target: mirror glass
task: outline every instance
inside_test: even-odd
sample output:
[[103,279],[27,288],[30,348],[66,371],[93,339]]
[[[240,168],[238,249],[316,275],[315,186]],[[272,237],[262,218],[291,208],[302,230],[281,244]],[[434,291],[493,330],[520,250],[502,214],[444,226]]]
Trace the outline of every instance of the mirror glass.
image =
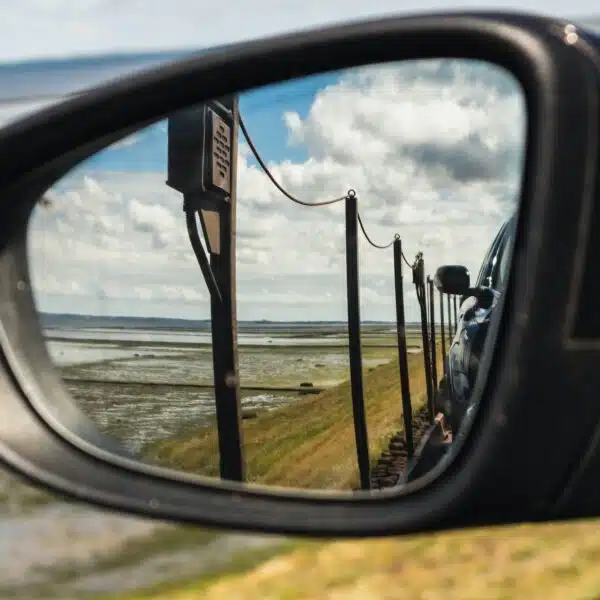
[[[513,75],[497,66],[479,61],[439,59],[374,65],[297,79],[192,106],[112,143],[74,168],[47,191],[32,213],[27,241],[33,293],[49,355],[64,382],[65,392],[97,428],[139,461],[211,478],[313,490],[379,489],[406,483],[424,474],[452,447],[477,403],[473,390],[483,353],[494,351],[488,332],[509,271],[511,243],[523,172],[527,116],[522,88]],[[439,267],[451,265],[459,275],[450,294],[444,292],[444,277],[434,277]]]

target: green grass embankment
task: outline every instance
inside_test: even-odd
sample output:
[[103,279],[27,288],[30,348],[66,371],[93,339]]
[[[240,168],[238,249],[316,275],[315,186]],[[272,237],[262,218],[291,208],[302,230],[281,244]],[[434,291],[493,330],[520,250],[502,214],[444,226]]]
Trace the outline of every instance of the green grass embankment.
[[[356,488],[358,484],[358,478],[350,383],[346,381],[312,397],[300,397],[297,401],[277,410],[260,412],[256,418],[243,422],[244,446],[247,482],[288,487],[339,490]],[[391,436],[402,429],[402,409],[397,351],[390,348],[390,363],[370,369],[363,369],[370,455],[373,465],[386,447]],[[219,462],[216,427],[211,427],[186,433],[153,444],[145,450],[146,460],[190,473],[219,477]],[[408,358],[412,403],[414,410],[423,404],[426,394],[422,354],[410,354]]]

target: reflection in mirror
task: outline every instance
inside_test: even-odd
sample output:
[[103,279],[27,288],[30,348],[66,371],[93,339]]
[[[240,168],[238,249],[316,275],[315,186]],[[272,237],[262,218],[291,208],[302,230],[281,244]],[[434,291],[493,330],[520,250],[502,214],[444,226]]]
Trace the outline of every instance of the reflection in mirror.
[[363,67],[290,81],[191,107],[117,142],[80,164],[52,187],[32,215],[28,237],[31,278],[48,351],[74,402],[103,431],[144,462],[209,477],[286,487],[332,490],[380,489],[408,482],[428,471],[451,446],[477,401],[472,392],[483,352],[492,348],[486,334],[506,279],[523,166],[526,115],[522,91],[516,79],[495,65],[465,60],[426,60]]

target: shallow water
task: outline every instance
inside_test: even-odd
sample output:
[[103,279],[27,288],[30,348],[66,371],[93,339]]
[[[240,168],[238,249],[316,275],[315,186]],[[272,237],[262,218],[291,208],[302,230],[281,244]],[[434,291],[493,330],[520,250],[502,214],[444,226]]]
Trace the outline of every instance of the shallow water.
[[[143,344],[149,344],[153,342],[196,345],[201,344],[207,345],[213,343],[210,332],[178,331],[135,330],[120,330],[84,329],[63,330],[47,329],[45,335],[51,338],[66,338],[76,340],[101,340],[131,342],[139,342]],[[309,337],[294,337],[287,335],[270,335],[239,332],[238,337],[239,346],[250,345],[304,346],[325,345],[334,345],[347,344],[347,336],[342,336],[338,334],[332,334]]]
[[[212,386],[213,368],[210,348],[196,349],[186,352],[173,352],[169,347],[162,351],[141,345],[125,350],[110,349],[102,355],[99,348],[97,356],[103,358],[93,362],[65,363],[70,354],[62,353],[64,373],[80,381],[69,380],[65,385],[81,407],[101,430],[117,438],[128,450],[137,452],[144,444],[175,436],[182,428],[205,427],[214,422],[216,415],[216,401]],[[294,352],[278,352],[265,348],[239,352],[239,364],[242,410],[247,411],[262,409],[275,409],[298,399],[299,395],[281,390],[243,390],[244,386],[275,386],[298,387],[308,381],[317,387],[335,385],[349,377],[348,353],[342,349],[329,349],[318,352],[296,348]],[[73,355],[77,342],[56,342],[50,348],[51,354],[61,353],[65,344],[69,346]],[[369,368],[387,362],[388,358],[364,359],[365,368]],[[206,388],[181,387],[181,384],[204,384]],[[113,382],[130,382],[126,386],[119,383],[97,383],[106,380]],[[109,358],[109,352],[119,352],[119,357]],[[82,342],[86,352],[95,349]]]
[[[89,337],[70,341],[53,341],[48,343],[49,354],[65,375],[71,378],[65,385],[83,410],[102,431],[117,439],[128,450],[137,454],[146,444],[175,436],[185,427],[186,431],[214,424],[216,416],[216,402],[212,384],[213,372],[211,347],[152,346],[164,332],[147,332],[151,339],[149,344],[134,344],[127,347],[120,346],[118,335],[132,333],[125,330],[94,330],[97,341],[89,344]],[[298,387],[307,382],[317,387],[329,387],[349,378],[349,356],[345,348],[304,349],[299,346],[279,351],[267,346],[263,348],[239,349],[242,411],[271,410],[297,400],[300,395],[282,390],[244,390],[245,386],[271,386]],[[365,358],[362,363],[368,369],[388,362],[389,358]],[[203,388],[182,387],[181,384],[208,386]],[[187,332],[175,332],[174,337],[183,337]],[[109,339],[102,339],[104,332]]]
[[102,361],[129,358],[136,356],[168,356],[172,354],[180,354],[185,351],[180,348],[172,348],[158,347],[149,345],[144,347],[124,348],[116,344],[89,344],[77,341],[70,342],[46,340],[46,346],[55,365],[62,366],[91,363]]
[[[175,436],[184,425],[187,430],[196,426],[202,428],[214,422],[215,416],[215,402],[213,390],[196,389],[135,387],[112,385],[81,384],[69,382],[67,387],[73,397],[79,401],[81,407],[101,430],[119,440],[125,448],[135,453],[139,451],[145,444]],[[242,411],[262,409],[273,410],[296,399],[299,394],[273,393],[242,393]]]

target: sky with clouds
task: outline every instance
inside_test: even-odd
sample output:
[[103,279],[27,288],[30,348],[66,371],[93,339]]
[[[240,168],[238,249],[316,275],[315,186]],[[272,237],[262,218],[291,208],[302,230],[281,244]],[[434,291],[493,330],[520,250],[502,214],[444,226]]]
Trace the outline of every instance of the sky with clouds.
[[[507,74],[472,64],[420,64],[389,65],[343,74],[329,74],[249,93],[241,98],[242,113],[253,138],[276,178],[290,191],[308,202],[340,196],[349,188],[357,189],[361,214],[373,240],[384,244],[399,232],[408,258],[423,250],[428,273],[443,263],[466,264],[474,276],[488,245],[504,219],[512,212],[519,189],[525,115],[519,88]],[[179,195],[164,185],[166,173],[166,123],[160,123],[123,141],[80,167],[52,189],[52,206],[35,213],[30,253],[37,301],[43,310],[107,314],[208,317],[208,295],[187,240]],[[49,76],[52,66],[10,65],[11,62],[120,52],[192,49],[342,21],[409,12],[466,8],[510,9],[590,19],[597,14],[591,1],[522,0],[518,3],[432,0],[370,0],[266,0],[213,3],[196,0],[85,0],[24,0],[0,3],[0,95],[0,123],[41,107],[45,102],[2,103],[2,94],[33,95],[40,83],[56,92],[64,85],[84,85],[87,72],[62,62],[60,77]],[[272,187],[242,142],[238,170],[238,311],[240,319],[344,319],[346,310],[343,205],[309,209],[293,205]],[[373,249],[360,240],[362,318],[394,320],[392,253]],[[414,294],[407,293],[408,320],[418,317]],[[111,64],[106,74],[131,71],[133,64]]]
[[[398,232],[409,260],[422,250],[428,272],[445,263],[465,264],[475,276],[487,247],[504,220],[514,211],[520,190],[526,113],[520,87],[510,74],[485,62],[440,60],[386,64],[318,76],[249,92],[240,98],[240,109],[250,134],[275,178],[296,197],[311,202],[343,196],[350,187],[357,191],[359,210],[369,234],[377,244],[388,243]],[[119,142],[78,167],[49,191],[50,207],[39,207],[32,219],[29,244],[32,279],[39,308],[53,312],[206,318],[209,314],[208,294],[188,241],[180,194],[166,186],[167,128],[164,120]],[[237,247],[238,314],[240,319],[303,320],[344,320],[346,311],[344,204],[306,208],[290,202],[271,184],[242,141],[238,159],[238,234]],[[372,320],[395,320],[393,250],[375,250],[361,237],[359,246],[362,318]],[[406,276],[407,319],[416,320],[418,310],[409,272]]]

